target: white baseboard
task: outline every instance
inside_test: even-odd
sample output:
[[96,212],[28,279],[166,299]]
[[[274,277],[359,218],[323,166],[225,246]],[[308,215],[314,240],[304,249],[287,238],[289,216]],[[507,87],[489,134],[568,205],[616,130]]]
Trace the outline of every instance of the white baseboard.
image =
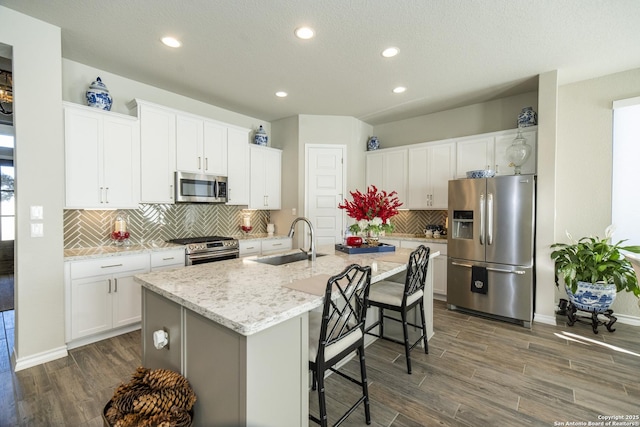
[[626,324],[634,326],[640,326],[640,317],[633,316],[622,314],[618,314],[614,312],[613,315],[618,319],[618,323]]
[[127,333],[136,330],[141,329],[141,324],[142,323],[138,322],[127,326],[97,334],[86,337],[81,338],[67,342],[67,346],[69,350],[70,350],[93,343],[99,341],[103,340]]
[[555,326],[557,325],[556,318],[555,316],[549,316],[537,313],[534,313],[534,317],[533,321],[537,323],[541,323],[550,325]]
[[16,359],[15,356],[15,349],[12,353],[12,364],[15,372],[19,371],[61,358],[66,357],[68,354],[66,345],[54,349],[39,353],[29,356]]

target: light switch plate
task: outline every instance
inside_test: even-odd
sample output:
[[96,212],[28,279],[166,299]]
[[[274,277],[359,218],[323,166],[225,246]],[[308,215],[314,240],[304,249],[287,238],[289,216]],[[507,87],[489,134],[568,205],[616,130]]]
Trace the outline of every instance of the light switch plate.
[[42,220],[43,218],[43,206],[39,206],[35,205],[37,206],[30,206],[30,219],[33,220]]
[[43,237],[43,223],[31,223],[31,237]]

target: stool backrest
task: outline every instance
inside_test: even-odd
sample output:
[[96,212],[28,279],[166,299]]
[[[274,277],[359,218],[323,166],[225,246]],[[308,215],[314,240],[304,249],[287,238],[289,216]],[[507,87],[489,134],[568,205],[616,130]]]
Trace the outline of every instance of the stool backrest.
[[369,294],[371,275],[371,267],[352,264],[341,273],[330,278],[326,287],[320,336],[320,343],[318,351],[318,360],[324,360],[324,349],[359,329],[363,333]]
[[405,286],[403,298],[403,305],[405,305],[407,298],[416,292],[424,289],[430,254],[430,248],[423,245],[421,245],[410,254],[407,268]]

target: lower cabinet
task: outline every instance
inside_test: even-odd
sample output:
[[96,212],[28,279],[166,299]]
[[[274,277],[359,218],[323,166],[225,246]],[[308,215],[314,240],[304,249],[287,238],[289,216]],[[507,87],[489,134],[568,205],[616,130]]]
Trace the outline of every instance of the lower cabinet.
[[239,245],[240,257],[254,256],[267,255],[292,249],[292,238],[283,238],[281,239],[259,239],[244,241],[240,240]]
[[140,285],[134,281],[133,275],[148,272],[150,268],[149,255],[145,254],[136,255],[111,257],[95,260],[69,262],[69,292],[68,299],[69,307],[69,324],[67,328],[67,342],[140,322],[141,318],[141,298]]

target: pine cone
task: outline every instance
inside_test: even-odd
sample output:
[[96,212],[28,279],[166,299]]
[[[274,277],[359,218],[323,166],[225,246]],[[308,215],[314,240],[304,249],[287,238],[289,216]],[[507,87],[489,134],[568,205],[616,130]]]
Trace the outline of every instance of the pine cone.
[[141,419],[140,415],[136,414],[127,414],[125,415],[112,426],[115,427],[136,427],[140,424],[141,420]]
[[146,373],[144,377],[143,382],[148,385],[152,389],[177,388],[188,388],[189,385],[186,379],[178,373],[170,370],[162,369],[155,369],[157,370],[152,370]]

